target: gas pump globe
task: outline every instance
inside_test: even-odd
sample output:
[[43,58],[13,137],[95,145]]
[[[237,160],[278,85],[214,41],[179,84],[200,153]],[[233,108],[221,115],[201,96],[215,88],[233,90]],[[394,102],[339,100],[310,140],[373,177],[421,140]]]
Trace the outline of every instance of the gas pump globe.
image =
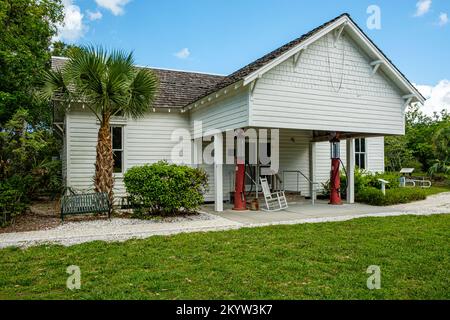
[[331,150],[330,155],[331,153],[331,159],[340,159],[340,141],[339,139],[335,137],[330,142],[330,146]]
[[329,204],[334,205],[338,205],[342,204],[340,193],[340,151],[340,145],[339,134],[337,133],[330,141],[331,164],[330,181],[330,200]]

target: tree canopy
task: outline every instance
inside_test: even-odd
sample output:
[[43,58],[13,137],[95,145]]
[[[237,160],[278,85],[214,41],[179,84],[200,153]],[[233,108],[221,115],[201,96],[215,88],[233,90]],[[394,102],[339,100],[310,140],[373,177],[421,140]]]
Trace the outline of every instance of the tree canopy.
[[425,115],[419,106],[415,105],[407,110],[406,115],[406,132],[404,136],[385,137],[385,148],[386,164],[387,170],[393,171],[397,171],[404,167],[412,167],[422,171],[427,171],[438,161],[443,162],[449,161],[450,143],[450,113],[444,110],[431,116]]
[[47,104],[42,103],[33,98],[32,91],[38,86],[41,79],[42,71],[49,67],[51,42],[57,31],[57,24],[63,20],[61,0],[0,0],[0,78],[0,124],[5,124],[19,108],[28,110],[29,117],[28,121],[36,123],[45,122],[49,123],[51,114]]

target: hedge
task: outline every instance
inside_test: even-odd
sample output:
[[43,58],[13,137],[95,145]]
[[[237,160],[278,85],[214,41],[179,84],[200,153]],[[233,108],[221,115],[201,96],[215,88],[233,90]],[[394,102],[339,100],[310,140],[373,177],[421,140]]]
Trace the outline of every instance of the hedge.
[[187,213],[195,211],[205,201],[203,196],[207,187],[207,176],[204,170],[182,165],[171,164],[162,161],[151,165],[137,166],[130,169],[124,174],[124,182],[132,206],[136,215],[142,217],[149,215],[160,215],[164,216],[182,213]]
[[356,201],[359,202],[377,206],[384,206],[404,203],[408,203],[414,201],[422,200],[426,199],[426,194],[424,190],[417,188],[399,188],[387,189],[385,196],[379,189],[372,187],[368,187],[359,191],[356,195]]

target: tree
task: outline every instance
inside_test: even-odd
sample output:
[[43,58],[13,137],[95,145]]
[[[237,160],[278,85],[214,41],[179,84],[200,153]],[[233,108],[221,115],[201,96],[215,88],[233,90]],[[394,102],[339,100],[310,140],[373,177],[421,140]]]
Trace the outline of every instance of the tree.
[[387,171],[398,171],[404,167],[412,167],[416,169],[421,169],[421,164],[414,158],[412,150],[408,148],[406,140],[404,136],[386,136],[385,139],[385,163]]
[[448,145],[444,142],[450,139],[445,137],[449,132],[443,129],[450,123],[450,113],[444,109],[439,113],[435,113],[431,116],[425,115],[417,104],[408,108],[406,115],[405,136],[389,136],[385,138],[385,146],[386,166],[387,170],[397,171],[402,167],[412,167],[419,170],[428,171],[432,166],[436,169],[438,167],[442,168],[442,163],[447,157],[442,150],[449,150]]
[[445,121],[439,128],[434,135],[432,141],[432,145],[436,158],[432,166],[430,167],[429,172],[432,175],[439,173],[443,173],[445,174],[450,173],[450,121]]
[[57,41],[52,44],[51,55],[53,56],[66,57],[70,56],[71,53],[76,50],[79,50],[80,48],[79,46],[71,44],[67,44],[61,41]]
[[50,124],[51,112],[47,105],[33,99],[32,91],[40,84],[42,71],[49,68],[50,55],[49,48],[52,38],[57,32],[57,24],[63,20],[61,0],[0,0],[0,72],[1,76],[0,87],[0,124],[5,125],[19,108],[28,109],[30,121],[34,123],[41,123]]
[[441,160],[450,158],[450,121],[441,124],[438,129],[435,133],[432,139],[432,146],[434,151],[437,158]]
[[95,175],[94,184],[97,192],[107,192],[112,200],[113,196],[113,169],[114,163],[110,127],[111,116],[120,113],[133,118],[140,118],[151,106],[156,94],[158,82],[153,72],[148,69],[134,67],[133,55],[118,51],[107,52],[101,48],[84,47],[79,50],[72,51],[66,65],[60,70],[45,72],[45,83],[41,91],[41,96],[46,99],[51,99],[56,94],[58,99],[65,104],[77,102],[82,103],[90,109],[100,122],[96,153]]

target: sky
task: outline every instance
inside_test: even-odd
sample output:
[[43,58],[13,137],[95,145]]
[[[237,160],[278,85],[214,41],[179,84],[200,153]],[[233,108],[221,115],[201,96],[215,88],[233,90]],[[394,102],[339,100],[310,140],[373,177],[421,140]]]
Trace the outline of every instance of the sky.
[[235,0],[62,0],[64,5],[65,23],[59,26],[58,39],[68,43],[84,45],[101,45],[105,47],[133,51],[137,65],[212,73],[227,75],[278,47],[296,38],[346,11],[364,31],[420,91],[428,99],[423,109],[428,114],[446,107],[450,112],[450,0],[444,0]]

